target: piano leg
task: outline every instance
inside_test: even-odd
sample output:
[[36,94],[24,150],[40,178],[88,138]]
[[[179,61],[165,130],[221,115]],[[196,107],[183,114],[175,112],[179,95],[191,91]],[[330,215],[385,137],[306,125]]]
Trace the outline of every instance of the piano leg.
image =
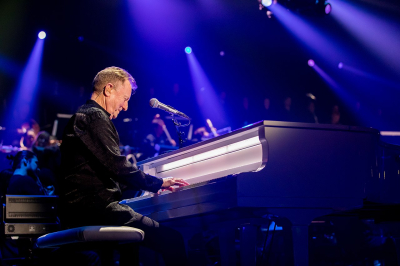
[[397,265],[399,265],[400,266],[400,237],[398,236],[394,237],[392,237],[393,242],[394,242],[396,253],[397,261]]
[[236,265],[235,241],[235,231],[236,227],[226,226],[228,227],[222,228],[224,227],[219,228],[218,232],[219,238],[220,253],[221,261],[221,265],[223,266]]
[[250,224],[248,224],[241,227],[240,238],[240,258],[241,264],[239,265],[256,266],[256,252],[257,230],[257,226]]
[[275,215],[287,218],[291,223],[291,229],[293,246],[294,266],[309,266],[309,252],[308,243],[309,237],[308,228],[311,223],[315,218],[332,213],[332,209],[306,209],[308,208],[301,209],[285,208],[269,208],[268,210]]
[[309,265],[309,260],[308,239],[308,225],[292,225],[293,250],[294,260],[295,266],[305,266]]

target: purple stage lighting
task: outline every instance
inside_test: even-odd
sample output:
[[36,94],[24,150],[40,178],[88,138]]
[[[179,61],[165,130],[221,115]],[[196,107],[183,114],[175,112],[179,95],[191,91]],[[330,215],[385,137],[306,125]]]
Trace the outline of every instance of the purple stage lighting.
[[40,31],[38,35],[38,38],[41,39],[45,39],[46,37],[46,33],[44,31]]
[[338,68],[341,69],[343,68],[343,63],[341,61],[338,65]]
[[[152,48],[160,52],[165,49],[179,47],[181,43],[185,43],[187,33],[196,26],[195,25],[197,16],[193,14],[193,6],[189,4],[192,1],[158,1],[156,9],[153,2],[144,0],[139,0],[137,1],[122,1],[128,8],[127,12],[130,12],[129,16],[132,20],[133,24],[132,25],[140,36],[140,38],[148,44]],[[210,1],[196,1],[201,3],[207,2],[214,7],[213,12],[217,13],[222,9],[219,4],[213,5],[217,2],[222,2],[220,1]],[[199,15],[202,11],[204,10],[197,10]]]
[[186,55],[188,63],[196,98],[198,104],[199,110],[202,115],[204,119],[210,119],[213,123],[216,128],[220,128],[225,126],[228,121],[223,108],[219,100],[218,95],[211,82],[208,78],[206,74],[201,65],[197,59],[194,53]]
[[191,54],[192,52],[192,51],[191,47],[187,47],[186,46],[185,51],[187,54]]
[[11,128],[19,126],[24,122],[35,116],[37,108],[37,98],[36,98],[38,90],[40,79],[42,56],[44,44],[44,40],[38,37],[28,60],[20,76],[18,83],[13,93],[10,111],[11,115],[6,118],[6,127]]
[[270,6],[269,8],[273,13],[275,18],[278,20],[298,38],[302,42],[311,50],[312,54],[316,54],[323,57],[325,61],[335,64],[338,63],[333,59],[338,58],[342,58],[344,53],[343,48],[339,43],[328,34],[326,32],[322,31],[317,27],[294,12],[289,10],[285,7],[278,3]]
[[262,0],[261,2],[264,7],[268,7],[271,6],[272,2],[272,0]]
[[348,64],[344,65],[343,63],[341,63],[342,65],[338,68],[342,68],[345,72],[345,70],[348,71],[353,74],[360,76],[364,78],[369,78],[367,79],[372,80],[381,84],[395,88],[400,88],[400,84],[398,83],[387,79],[376,75],[377,74],[370,73],[360,69],[347,65]]
[[333,78],[317,65],[316,64],[313,68],[319,75],[334,91],[337,95],[347,103],[349,103],[351,98],[350,94],[343,89]]
[[352,36],[357,38],[360,43],[372,53],[374,54],[376,58],[387,65],[398,75],[400,68],[400,38],[398,22],[388,17],[384,17],[376,12],[367,9],[353,1],[339,0],[335,0],[335,11],[331,15],[350,32]]
[[330,14],[330,13],[332,10],[331,4],[330,3],[326,3],[325,6],[325,14]]
[[310,59],[308,60],[308,64],[310,67],[314,67],[315,64],[314,60]]

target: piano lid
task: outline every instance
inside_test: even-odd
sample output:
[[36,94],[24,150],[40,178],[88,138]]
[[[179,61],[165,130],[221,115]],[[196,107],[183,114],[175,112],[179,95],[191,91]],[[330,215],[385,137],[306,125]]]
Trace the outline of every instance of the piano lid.
[[273,121],[260,121],[258,122],[224,135],[208,140],[165,154],[139,162],[138,165],[145,173],[160,177],[167,177],[172,176],[178,178],[182,178],[193,184],[217,178],[228,175],[249,172],[258,171],[264,168],[268,160],[268,140],[265,136],[265,128],[272,128],[305,129],[328,131],[338,131],[377,132],[377,130],[339,125],[327,125]]
[[251,132],[256,132],[261,126],[276,127],[303,128],[326,130],[335,131],[362,131],[370,133],[379,133],[379,131],[375,129],[371,128],[367,128],[355,126],[338,125],[322,124],[317,124],[303,123],[293,122],[273,121],[263,120],[246,126],[242,128],[233,131],[227,134],[221,135],[217,137],[207,140],[193,144],[165,154],[163,154],[153,158],[149,158],[138,162],[138,166],[157,163],[155,162],[158,161],[176,156],[178,154],[185,154],[190,151],[196,150],[203,147],[203,148],[228,139],[233,139]]

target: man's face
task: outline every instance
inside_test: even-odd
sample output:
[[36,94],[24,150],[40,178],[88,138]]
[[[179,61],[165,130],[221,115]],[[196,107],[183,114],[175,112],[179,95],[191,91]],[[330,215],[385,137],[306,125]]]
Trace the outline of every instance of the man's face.
[[28,131],[26,135],[26,145],[27,147],[31,147],[33,144],[35,140],[35,134],[33,130],[32,129],[28,130]]
[[28,160],[28,170],[36,171],[38,167],[38,159],[35,157],[31,158],[33,159]]
[[106,87],[105,89],[108,90],[108,96],[110,96],[106,98],[106,109],[111,115],[110,114],[110,119],[115,119],[122,110],[126,111],[128,108],[128,101],[129,101],[132,94],[132,86],[128,79],[123,82],[117,82],[110,88]]

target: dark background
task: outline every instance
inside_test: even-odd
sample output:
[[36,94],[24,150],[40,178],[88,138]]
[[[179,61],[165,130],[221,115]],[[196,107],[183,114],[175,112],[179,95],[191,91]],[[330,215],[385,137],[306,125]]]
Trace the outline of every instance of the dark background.
[[[336,104],[340,106],[342,123],[373,127],[383,130],[398,130],[400,76],[398,69],[378,59],[366,44],[361,42],[334,20],[333,16],[304,16],[316,29],[353,53],[327,61],[297,38],[274,17],[268,18],[264,10],[260,11],[256,0],[201,0],[195,1],[173,0],[160,3],[141,0],[130,1],[124,0],[43,1],[1,0],[0,5],[0,125],[11,115],[10,102],[26,62],[36,41],[38,32],[44,30],[47,34],[44,45],[42,67],[37,101],[33,102],[37,107],[37,113],[32,115],[42,128],[50,132],[57,113],[71,114],[90,97],[92,80],[98,71],[109,66],[119,66],[129,71],[137,81],[139,89],[129,103],[129,110],[115,120],[123,145],[136,145],[149,128],[151,118],[158,112],[148,106],[149,99],[155,97],[192,117],[195,128],[205,125],[196,101],[184,47],[190,46],[218,95],[225,92],[226,98],[222,104],[228,119],[216,128],[230,126],[234,129],[243,126],[242,114],[244,96],[249,99],[249,111],[254,122],[262,119],[263,100],[270,97],[272,110],[279,110],[286,96],[292,96],[294,110],[300,114],[306,109],[306,93],[313,93],[317,98],[316,111],[321,123],[329,123],[332,107]],[[399,25],[400,11],[399,0],[363,1],[346,1],[358,5],[394,25]],[[311,58],[351,95],[351,99],[342,99],[306,62]],[[379,80],[338,69],[338,62],[351,62],[352,66],[380,78]],[[167,121],[171,132],[176,140],[172,123]],[[173,87],[179,86],[179,93],[175,96]],[[131,118],[132,122],[123,122],[123,118]],[[331,0],[332,8],[335,13],[335,1]],[[393,52],[394,57],[399,55],[398,50]],[[3,130],[2,139],[7,139]],[[359,101],[361,108],[355,108]],[[355,19],[354,23],[364,23]]]

